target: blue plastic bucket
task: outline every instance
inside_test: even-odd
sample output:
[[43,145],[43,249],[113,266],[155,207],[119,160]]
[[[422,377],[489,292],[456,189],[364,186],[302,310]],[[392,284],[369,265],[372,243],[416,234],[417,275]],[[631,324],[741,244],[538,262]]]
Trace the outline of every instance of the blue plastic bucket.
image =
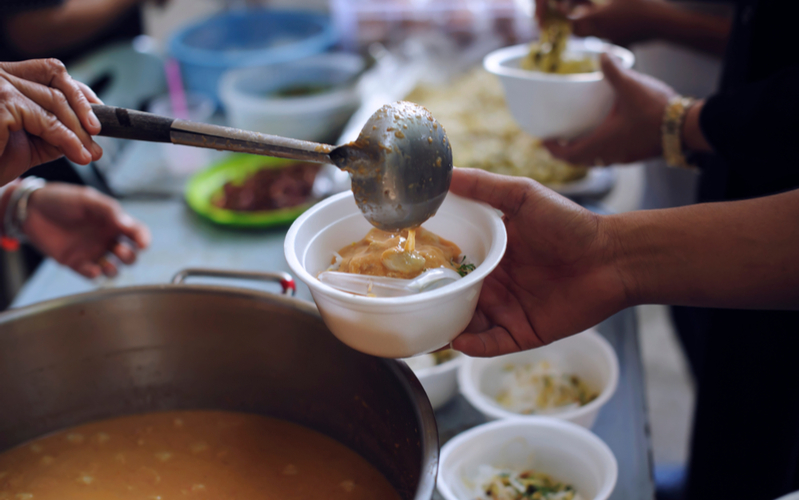
[[204,93],[219,102],[217,91],[219,78],[228,69],[241,67],[260,66],[291,61],[324,52],[336,42],[337,38],[333,27],[327,16],[307,12],[266,9],[244,9],[219,14],[180,30],[171,37],[169,44],[170,55],[180,62],[184,84],[188,90]]

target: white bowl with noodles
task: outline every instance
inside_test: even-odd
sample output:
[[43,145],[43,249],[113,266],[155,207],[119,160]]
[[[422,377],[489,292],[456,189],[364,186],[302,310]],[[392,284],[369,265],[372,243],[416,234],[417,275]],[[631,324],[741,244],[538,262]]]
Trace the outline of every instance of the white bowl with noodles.
[[439,409],[452,399],[458,392],[458,370],[466,356],[453,350],[454,357],[438,364],[419,363],[420,358],[434,357],[434,354],[425,354],[415,357],[403,359],[410,367],[422,385],[434,410]]
[[[614,101],[614,92],[601,71],[570,74],[555,74],[521,68],[520,63],[530,50],[530,44],[522,44],[496,50],[485,57],[483,63],[486,70],[499,78],[504,88],[508,108],[521,128],[528,133],[541,138],[559,138],[570,139],[590,131],[599,125],[611,109]],[[600,54],[606,53],[618,59],[624,68],[632,68],[635,56],[629,50],[592,38],[570,40],[567,45],[566,54],[599,58]]]
[[453,283],[438,289],[404,297],[379,298],[356,295],[338,290],[320,282],[316,276],[330,266],[333,253],[345,246],[362,239],[372,227],[357,208],[352,192],[348,191],[331,197],[315,205],[294,222],[287,233],[284,248],[286,260],[293,273],[308,286],[326,325],[337,338],[355,350],[382,357],[403,358],[433,351],[449,344],[470,323],[484,279],[500,262],[506,249],[506,230],[501,218],[495,210],[485,204],[449,194],[435,216],[421,226],[457,244],[468,261],[476,266],[472,272]]
[[440,451],[437,489],[445,500],[472,500],[490,498],[480,494],[486,466],[518,473],[531,470],[547,474],[555,480],[572,486],[581,500],[606,500],[613,491],[617,480],[618,466],[614,454],[602,440],[590,431],[574,424],[546,417],[532,417],[528,419],[511,419],[483,424],[458,435],[446,443]]
[[539,348],[491,358],[466,358],[458,373],[460,390],[469,403],[490,420],[513,418],[538,418],[538,416],[518,413],[504,407],[496,400],[508,379],[508,373],[519,367],[547,362],[558,372],[579,377],[597,396],[585,405],[560,410],[556,408],[547,410],[546,416],[572,422],[587,428],[592,428],[600,410],[613,396],[619,380],[619,362],[613,348],[607,340],[592,329]]

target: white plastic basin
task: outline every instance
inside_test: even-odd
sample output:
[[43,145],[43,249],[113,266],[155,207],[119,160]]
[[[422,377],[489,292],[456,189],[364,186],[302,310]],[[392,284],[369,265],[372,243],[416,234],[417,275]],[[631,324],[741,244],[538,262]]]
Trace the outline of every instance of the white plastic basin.
[[[317,141],[330,139],[332,134],[342,127],[360,103],[360,96],[356,87],[356,78],[364,66],[363,58],[355,55],[342,53],[329,53],[283,64],[230,70],[222,77],[219,92],[230,125],[237,128],[305,140]],[[271,95],[275,92],[294,85],[331,85],[330,89],[321,93],[304,96],[282,97]]]

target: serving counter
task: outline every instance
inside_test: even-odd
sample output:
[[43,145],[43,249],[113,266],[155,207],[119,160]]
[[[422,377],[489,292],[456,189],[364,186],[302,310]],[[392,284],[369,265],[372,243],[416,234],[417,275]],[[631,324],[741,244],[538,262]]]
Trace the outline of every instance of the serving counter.
[[[93,282],[84,279],[49,258],[43,263],[17,296],[11,307],[19,307],[54,298],[93,290],[97,288],[167,283],[176,272],[184,268],[199,267],[262,271],[289,271],[283,252],[284,229],[257,231],[236,231],[214,226],[190,212],[181,200],[160,200],[138,201],[129,200],[122,203],[126,211],[149,226],[152,232],[152,248],[140,254],[138,262],[133,267],[123,268],[116,279],[99,279]],[[637,334],[636,318],[633,310],[624,310],[600,324],[597,330],[613,345],[620,362],[620,376],[618,388],[612,399],[603,407],[592,430],[612,448],[619,465],[619,476],[616,488],[610,498],[614,500],[646,500],[654,497],[654,487],[651,475],[651,449],[644,391],[644,377]],[[441,445],[459,432],[484,422],[483,416],[469,405],[463,397],[459,396],[436,412]],[[306,300],[312,300],[307,287],[298,281],[297,296]],[[259,288],[272,286],[241,282],[242,287]],[[280,292],[278,286],[264,289]],[[234,286],[238,283],[226,280],[225,284]],[[204,278],[204,282],[213,283],[212,279]]]

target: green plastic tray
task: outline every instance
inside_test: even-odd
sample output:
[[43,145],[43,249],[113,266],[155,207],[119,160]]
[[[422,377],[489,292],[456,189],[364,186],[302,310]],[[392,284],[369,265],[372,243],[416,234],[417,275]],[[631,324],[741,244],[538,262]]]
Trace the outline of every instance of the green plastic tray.
[[211,203],[212,198],[220,191],[227,182],[241,182],[252,173],[265,168],[280,168],[297,161],[244,154],[234,154],[191,177],[186,187],[185,198],[189,207],[201,216],[217,224],[231,227],[246,228],[263,228],[289,225],[314,203],[309,203],[283,209],[253,212],[235,211],[217,207]]

